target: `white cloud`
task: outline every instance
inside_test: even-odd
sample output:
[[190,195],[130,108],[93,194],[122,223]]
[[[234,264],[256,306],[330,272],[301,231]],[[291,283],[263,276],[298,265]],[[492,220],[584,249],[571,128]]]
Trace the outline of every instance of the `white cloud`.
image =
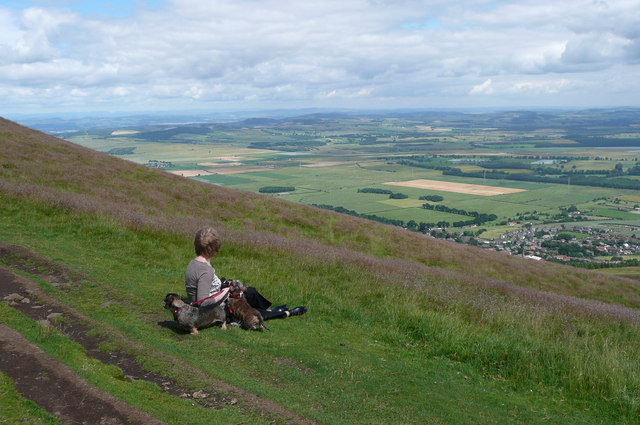
[[[637,88],[629,79],[640,64],[640,4],[635,0],[591,1],[516,0],[508,2],[423,0],[327,0],[315,2],[290,2],[282,0],[219,1],[172,0],[152,9],[131,9],[129,16],[89,15],[61,8],[27,7],[37,2],[26,0],[24,9],[0,8],[0,92],[7,94],[0,101],[0,113],[40,103],[42,109],[59,110],[55,101],[67,108],[120,108],[124,105],[151,105],[172,108],[218,105],[245,100],[247,108],[257,108],[263,103],[321,105],[391,107],[441,104],[443,99],[452,106],[466,106],[471,98],[510,105],[515,93],[536,100],[554,106],[561,100],[573,103],[580,98],[559,99],[554,93],[568,93],[578,79],[591,87],[594,101],[611,97],[611,70],[617,70],[617,84]],[[620,100],[624,104],[639,104],[640,92],[627,91]],[[71,93],[87,93],[82,102]]]
[[493,92],[492,81],[491,79],[487,79],[487,80],[480,84],[476,85],[471,89],[470,93],[471,95],[486,94],[492,94]]
[[570,40],[562,54],[562,59],[565,63],[574,64],[617,62],[624,59],[628,48],[633,42],[628,39],[609,32],[607,33],[590,33],[577,36]]
[[525,94],[533,94],[537,95],[544,94],[557,94],[571,87],[571,82],[566,79],[560,79],[556,80],[532,81],[524,81],[513,84],[509,90],[514,93]]

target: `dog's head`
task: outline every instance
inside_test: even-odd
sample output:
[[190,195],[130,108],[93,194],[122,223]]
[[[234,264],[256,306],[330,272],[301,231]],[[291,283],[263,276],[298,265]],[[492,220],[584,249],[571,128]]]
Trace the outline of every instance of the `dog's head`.
[[168,293],[165,297],[163,303],[164,308],[167,309],[174,309],[183,307],[185,304],[184,302],[178,294],[174,293]]
[[238,280],[232,280],[229,284],[230,291],[229,292],[230,296],[234,297],[238,297],[242,296],[245,291],[246,291],[247,287],[244,283]]

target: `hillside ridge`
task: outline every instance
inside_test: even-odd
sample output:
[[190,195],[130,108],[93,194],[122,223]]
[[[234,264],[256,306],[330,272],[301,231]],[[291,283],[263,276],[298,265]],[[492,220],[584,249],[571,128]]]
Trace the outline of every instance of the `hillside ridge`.
[[[434,423],[443,424],[518,423],[611,424],[634,424],[637,418],[640,375],[637,368],[640,308],[640,282],[591,271],[524,259],[429,237],[402,229],[274,198],[199,182],[111,157],[0,118],[0,266],[31,281],[36,291],[90,319],[90,335],[117,335],[99,347],[107,355],[135,344],[139,366],[160,376],[189,378],[194,386],[216,383],[222,388],[238,388],[242,402],[217,404],[223,409],[208,409],[203,423],[354,423]],[[309,314],[271,323],[269,332],[254,333],[237,330],[206,329],[196,339],[172,329],[170,317],[159,305],[164,293],[182,291],[184,268],[193,255],[192,234],[201,225],[214,225],[223,233],[223,248],[213,262],[220,275],[240,279],[261,288],[274,302],[309,306]],[[161,390],[164,385],[122,380],[123,370],[92,358],[68,336],[49,330],[31,314],[32,305],[11,306],[7,300],[0,304],[1,321],[105,391],[168,423],[184,423],[207,407]],[[25,403],[17,395],[0,402],[0,410]],[[275,407],[264,417],[260,401]],[[168,413],[164,405],[182,406]]]
[[[136,164],[82,147],[0,118],[0,133],[5,135],[2,142],[5,153],[0,164],[0,188],[16,195],[38,198],[63,208],[110,215],[120,221],[135,227],[162,228],[188,235],[193,231],[193,223],[207,221],[218,227],[232,239],[244,243],[254,243],[311,253],[326,250],[322,245],[338,248],[334,257],[360,256],[359,251],[380,258],[395,258],[408,262],[398,267],[410,269],[413,262],[446,270],[457,270],[480,279],[489,278],[567,295],[575,295],[606,302],[611,301],[597,293],[605,284],[608,292],[620,292],[615,300],[622,305],[640,308],[640,292],[628,288],[640,287],[640,283],[627,279],[601,275],[593,272],[549,264],[540,265],[532,261],[426,237],[408,231],[273,198],[194,181]],[[558,272],[563,274],[562,281],[556,284]],[[583,283],[593,281],[593,285],[588,287]]]

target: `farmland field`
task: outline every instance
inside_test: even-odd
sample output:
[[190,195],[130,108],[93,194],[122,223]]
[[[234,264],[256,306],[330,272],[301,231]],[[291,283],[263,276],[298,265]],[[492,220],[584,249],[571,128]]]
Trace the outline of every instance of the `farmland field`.
[[[272,194],[294,202],[342,208],[356,213],[404,222],[426,223],[463,223],[470,214],[494,214],[497,218],[481,223],[487,234],[498,238],[501,232],[526,223],[565,223],[568,217],[558,217],[571,208],[579,208],[581,219],[596,220],[601,228],[620,220],[629,228],[640,227],[639,203],[640,115],[637,111],[621,112],[621,119],[611,124],[596,112],[581,112],[600,125],[596,133],[584,130],[561,113],[538,116],[534,113],[500,113],[488,114],[430,113],[389,116],[312,115],[278,120],[219,124],[122,128],[66,134],[67,140],[104,152],[113,152],[130,161],[164,168],[167,172],[255,193],[263,187],[290,187],[295,189]],[[439,196],[443,200],[436,202],[426,200],[430,196]],[[361,189],[372,189],[380,193],[363,193]],[[426,202],[434,205],[429,210],[422,207]]]
[[521,192],[525,190],[519,189],[500,187],[462,183],[457,183],[420,179],[419,180],[415,180],[400,182],[387,182],[383,184],[405,187],[411,187],[421,189],[430,189],[436,191],[470,194],[470,195],[491,196]]

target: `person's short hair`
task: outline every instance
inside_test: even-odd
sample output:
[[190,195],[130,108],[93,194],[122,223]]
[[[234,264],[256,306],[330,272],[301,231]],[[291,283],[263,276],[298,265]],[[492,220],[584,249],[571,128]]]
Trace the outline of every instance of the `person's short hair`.
[[214,257],[218,252],[221,245],[221,241],[216,231],[213,227],[208,226],[198,229],[195,235],[194,244],[196,255],[200,255],[209,258]]

